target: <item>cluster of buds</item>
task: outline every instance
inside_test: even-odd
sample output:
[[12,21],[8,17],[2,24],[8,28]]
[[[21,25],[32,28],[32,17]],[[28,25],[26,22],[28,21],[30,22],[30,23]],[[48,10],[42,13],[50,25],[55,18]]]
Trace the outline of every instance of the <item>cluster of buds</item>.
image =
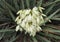
[[17,13],[18,15],[15,21],[17,23],[16,30],[16,31],[20,30],[22,32],[24,29],[26,35],[27,32],[30,36],[35,36],[36,34],[36,32],[42,31],[42,28],[40,26],[44,21],[43,15],[44,16],[45,16],[42,11],[44,8],[40,7],[34,7],[33,9],[29,9],[19,10]]

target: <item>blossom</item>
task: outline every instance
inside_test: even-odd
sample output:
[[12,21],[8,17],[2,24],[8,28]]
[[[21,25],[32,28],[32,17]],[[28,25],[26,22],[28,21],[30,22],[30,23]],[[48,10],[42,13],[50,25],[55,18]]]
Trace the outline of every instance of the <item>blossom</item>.
[[[25,30],[25,34],[28,33],[29,33],[30,36],[35,36],[37,32],[42,31],[42,28],[40,26],[44,21],[43,15],[46,16],[42,13],[42,9],[45,9],[41,7],[34,7],[33,9],[29,9],[19,10],[17,13],[18,15],[15,21],[17,23],[16,30],[16,31],[20,30],[21,31]],[[40,10],[40,11],[39,12],[39,10]]]

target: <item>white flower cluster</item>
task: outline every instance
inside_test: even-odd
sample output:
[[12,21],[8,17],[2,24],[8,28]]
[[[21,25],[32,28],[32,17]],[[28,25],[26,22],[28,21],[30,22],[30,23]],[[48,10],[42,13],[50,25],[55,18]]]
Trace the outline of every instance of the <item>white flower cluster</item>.
[[43,15],[46,16],[42,13],[42,9],[45,9],[41,7],[35,7],[32,9],[19,10],[17,13],[19,16],[15,19],[17,20],[15,20],[17,24],[16,29],[16,31],[20,30],[22,32],[24,29],[25,31],[25,33],[29,33],[31,37],[32,36],[35,36],[36,34],[36,32],[42,31],[41,27],[39,26],[44,22]]

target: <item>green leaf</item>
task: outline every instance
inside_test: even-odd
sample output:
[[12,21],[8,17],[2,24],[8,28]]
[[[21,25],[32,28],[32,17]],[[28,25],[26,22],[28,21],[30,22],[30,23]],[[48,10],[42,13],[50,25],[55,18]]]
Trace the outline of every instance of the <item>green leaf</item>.
[[26,36],[24,36],[24,42],[26,42]]
[[31,37],[31,38],[33,41],[34,42],[38,42],[36,38],[35,37]]
[[60,11],[60,9],[58,9],[45,19],[45,22],[42,23],[41,25],[45,24],[47,22],[55,15]]
[[39,35],[35,36],[38,37],[40,39],[41,39],[42,42],[52,42],[50,40],[46,39],[46,38]]
[[4,36],[5,33],[1,33],[3,34],[0,33],[0,41]]
[[26,0],[27,9],[28,8],[30,7],[30,0]]
[[55,39],[59,39],[60,41],[60,36],[55,35],[51,34],[48,34],[49,36],[55,38]]
[[21,0],[22,6],[21,5],[22,9],[26,8],[24,6],[24,0]]
[[60,11],[60,9],[57,9],[54,13],[47,17],[49,19],[50,19]]
[[55,20],[60,21],[60,18],[53,17],[52,19],[51,17],[51,20]]
[[[32,0],[33,2],[32,1],[33,7],[36,5],[36,0]],[[31,7],[32,7],[32,6],[31,5]]]
[[4,11],[4,9],[2,8],[0,8],[0,11]]
[[19,10],[19,6],[17,0],[13,0],[15,7],[17,11]]
[[2,1],[6,6],[7,7],[11,10],[15,12],[16,12],[16,9],[13,7],[8,3],[4,0]]
[[12,42],[16,40],[19,36],[16,37],[16,33],[10,38],[9,42]]
[[49,3],[42,5],[45,7],[46,7],[52,4],[59,2],[60,1],[55,1],[53,2],[47,2]]
[[15,29],[1,29],[0,32],[15,32]]
[[1,15],[4,10],[3,8],[0,8],[0,13]]
[[42,5],[42,1],[44,0],[39,0],[37,4],[37,6],[41,6]]
[[53,4],[47,9],[46,8],[45,14],[47,15],[52,9],[55,5],[55,3]]
[[56,30],[48,27],[44,29],[42,30],[44,31],[51,32],[55,33],[53,32],[57,33],[60,33],[60,30]]
[[9,13],[13,20],[14,21],[15,21],[15,17],[11,11],[9,9]]
[[41,35],[51,38],[59,39],[60,41],[60,36],[48,33],[44,32],[46,33],[38,33]]
[[0,6],[5,9],[6,7],[6,5],[2,2],[4,1],[0,1]]
[[60,0],[56,0],[56,1],[60,1]]

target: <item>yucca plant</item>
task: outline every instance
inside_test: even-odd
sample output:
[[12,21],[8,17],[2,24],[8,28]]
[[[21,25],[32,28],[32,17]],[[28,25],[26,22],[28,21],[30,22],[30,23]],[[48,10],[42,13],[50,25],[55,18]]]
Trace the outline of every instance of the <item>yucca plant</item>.
[[[60,0],[0,0],[0,42],[58,42],[60,40],[60,29],[59,28],[54,26],[55,23],[57,23],[58,25],[60,25],[59,21],[60,21],[60,6],[59,5],[60,5]],[[30,9],[31,12],[35,6],[35,9],[39,7],[43,7],[44,9],[43,12],[39,11],[38,12],[41,12],[41,14],[43,14],[44,15],[43,18],[44,18],[44,22],[40,26],[42,30],[38,32],[35,33],[35,35],[32,36],[29,35],[29,33],[25,33],[25,30],[23,30],[23,32],[21,32],[22,29],[20,29],[20,31],[18,31],[19,29],[18,30],[16,30],[16,27],[17,27],[17,23],[16,23],[17,20],[16,20],[16,17],[20,15],[17,15],[17,12],[18,12],[18,14],[20,14],[21,15],[20,17],[25,15],[25,13],[28,13],[28,11],[27,10]],[[23,13],[24,15],[22,15],[20,13],[22,13],[25,10],[25,13]],[[41,16],[40,15],[36,17],[39,17],[39,16],[41,17],[42,15]],[[39,20],[39,23],[42,22]],[[36,10],[34,13],[35,14],[35,12],[37,12]],[[19,12],[19,10],[21,11]],[[31,19],[28,17],[29,19]],[[35,21],[35,20],[32,20]],[[50,19],[50,22],[49,22]],[[45,16],[45,15],[47,15]],[[21,22],[19,21],[19,22]],[[32,23],[30,22],[30,23]],[[22,26],[23,27],[23,25]],[[36,27],[36,28],[38,28]],[[40,8],[41,9],[41,8]],[[22,12],[21,12],[22,11]],[[26,11],[27,11],[27,12]],[[29,14],[30,14],[30,13]],[[32,14],[32,13],[31,13]],[[35,15],[34,15],[35,16]],[[19,18],[20,19],[20,18]],[[38,18],[37,18],[38,19]],[[16,20],[16,21],[15,21]],[[58,23],[57,23],[58,22]],[[20,25],[21,25],[21,24]],[[39,29],[38,29],[39,30]],[[17,32],[16,31],[17,31]]]

